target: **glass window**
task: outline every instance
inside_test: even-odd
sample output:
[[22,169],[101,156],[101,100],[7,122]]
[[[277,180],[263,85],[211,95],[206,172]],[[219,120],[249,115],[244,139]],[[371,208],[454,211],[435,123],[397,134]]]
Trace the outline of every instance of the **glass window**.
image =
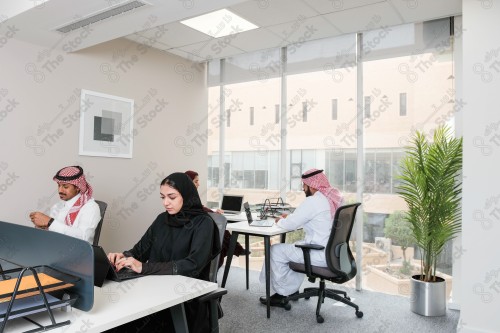
[[391,178],[392,174],[391,169],[392,164],[391,161],[391,153],[385,153],[377,152],[375,156],[375,184],[374,193],[391,193]]
[[307,106],[307,102],[302,102],[302,120],[303,122],[307,122],[307,115],[308,117],[307,113],[308,111]]
[[268,182],[269,190],[278,190],[280,186],[280,179],[279,175],[280,165],[280,151],[275,150],[275,151],[269,151]]
[[298,191],[302,188],[301,175],[302,171],[302,167],[301,163],[292,163],[291,166],[291,175],[290,190],[294,191]]
[[[287,97],[287,149],[293,153],[297,150],[302,152],[301,173],[310,168],[324,169],[328,178],[339,186],[343,185],[345,190],[345,176],[342,172],[348,172],[344,164],[344,152],[356,149],[356,104],[354,100],[356,96],[356,65],[355,60],[356,40],[355,35],[344,35],[340,37],[305,43],[299,48],[288,50],[286,93]],[[292,179],[291,191],[300,189],[301,182],[298,178],[296,182]],[[327,121],[334,116],[335,109],[342,109],[342,113],[337,113],[335,122]],[[296,193],[295,201],[298,205],[303,197],[302,193]],[[300,168],[296,161],[291,161],[292,167]],[[356,169],[350,171],[351,176],[355,177]],[[336,103],[332,101],[332,91],[335,95]],[[302,117],[307,107],[307,118]],[[356,187],[355,180],[351,187]]]
[[[268,195],[267,187],[268,183],[267,177],[270,170],[279,172],[279,153],[275,154],[278,159],[274,160],[274,166],[268,165],[268,160],[271,152],[279,149],[281,145],[280,126],[275,123],[275,111],[271,108],[256,106],[249,106],[255,103],[255,96],[259,96],[269,105],[275,105],[280,98],[279,93],[279,79],[270,79],[262,81],[251,81],[227,85],[225,89],[230,92],[226,97],[226,102],[232,110],[231,115],[231,127],[225,131],[225,152],[232,154],[233,158],[231,167],[233,172],[227,175],[231,180],[225,188],[253,189],[266,187],[266,191],[258,192],[263,198],[255,198],[256,201],[263,201]],[[238,164],[241,160],[237,159],[244,153],[246,154],[243,164]],[[274,184],[276,189],[279,185],[279,176],[277,173]],[[260,178],[256,182],[256,170],[265,171],[258,173]],[[218,132],[218,128],[213,126],[212,132]],[[260,166],[254,165],[254,161],[260,163]],[[216,187],[207,191],[217,191]],[[214,151],[217,147],[215,145],[211,146]],[[240,111],[248,109],[248,113]],[[253,205],[252,198],[249,202]],[[248,127],[249,122],[253,125]]]
[[266,170],[256,170],[255,173],[255,188],[260,189],[265,189],[268,187],[267,184],[267,177],[268,171]]
[[400,184],[401,182],[398,178],[400,174],[400,162],[404,156],[404,152],[397,152],[397,151],[393,153],[392,160],[392,187],[391,189],[392,193],[397,193],[397,188]]
[[407,112],[407,106],[406,93],[400,93],[399,106],[399,111],[400,109],[399,115],[402,116],[406,116]]
[[253,170],[245,170],[244,173],[244,182],[242,188],[254,188],[255,186],[255,182],[254,177],[255,171]]
[[374,193],[375,191],[375,153],[371,152],[373,153],[366,152],[365,155],[365,178],[364,189],[366,193]]
[[344,192],[344,187],[345,183],[344,178],[345,174],[344,165],[344,155],[343,151],[338,152],[334,150],[326,151],[325,164],[325,172],[328,178],[331,185]]
[[[217,191],[219,165],[219,127],[226,125],[224,144],[226,155],[224,163],[224,187],[234,188],[248,196],[250,203],[262,202],[265,198],[276,197],[280,190],[286,191],[286,201],[296,207],[304,199],[300,176],[306,170],[313,167],[324,170],[332,185],[341,189],[347,202],[355,201],[358,185],[358,132],[356,50],[356,37],[352,34],[334,38],[309,41],[287,48],[287,57],[280,58],[280,48],[225,59],[227,66],[220,66],[224,61],[209,62],[209,129],[213,135],[209,135],[208,150],[212,160],[209,164],[209,191]],[[451,121],[454,113],[453,63],[449,33],[449,19],[444,19],[423,23],[394,26],[363,32],[363,53],[360,57],[363,67],[362,119],[364,138],[363,156],[364,189],[363,212],[365,239],[373,243],[376,237],[383,237],[385,222],[398,211],[406,209],[404,202],[397,194],[399,162],[403,156],[403,148],[416,129],[429,134],[445,119]],[[283,59],[287,60],[285,76],[286,91],[281,92],[281,67]],[[282,154],[281,140],[286,135],[287,146]],[[363,250],[373,249],[377,244],[364,244]],[[250,122],[246,112],[252,105],[253,111]],[[286,105],[281,105],[281,93],[286,94]],[[226,70],[225,75],[216,75],[221,68]],[[259,97],[259,105],[255,105],[255,96]],[[220,109],[225,110],[220,120]],[[281,119],[282,110],[287,118]],[[396,259],[401,259],[396,249]],[[363,268],[370,263],[362,262]],[[285,172],[281,174],[282,162]],[[287,130],[282,132],[282,124]]]
[[336,99],[332,99],[332,110],[331,119],[333,120],[337,120],[338,118],[338,112],[337,108],[338,100]]
[[226,188],[230,188],[237,184],[234,183],[236,182],[232,182],[231,179],[232,179],[231,164],[226,162],[224,164],[224,187]]
[[345,34],[337,37],[311,41],[306,42],[297,47],[287,49],[287,74],[292,75],[304,73],[312,73],[317,72],[328,78],[328,81],[342,84],[346,83],[343,69],[351,69],[355,67],[356,61],[355,48],[355,34]]
[[357,189],[357,156],[355,151],[345,151],[345,187],[344,191],[352,193],[356,193]]
[[225,59],[225,69],[224,84],[233,84],[245,82],[264,82],[271,79],[279,78],[280,74],[281,60],[279,54],[281,49],[277,48],[278,49],[271,49],[243,54]]
[[[363,93],[370,98],[370,117],[363,120],[365,144],[365,192],[370,199],[363,202],[363,210],[367,213],[368,219],[364,226],[364,239],[373,244],[379,236],[378,247],[384,249],[384,238],[391,238],[393,247],[389,250],[385,249],[388,259],[393,258],[391,264],[401,266],[404,251],[407,259],[413,258],[413,248],[402,249],[401,236],[408,232],[395,232],[388,228],[387,234],[384,228],[394,223],[396,212],[406,210],[406,204],[397,193],[399,165],[403,149],[416,129],[428,135],[438,126],[440,121],[453,107],[454,93],[452,80],[448,79],[453,72],[452,51],[449,34],[450,26],[448,19],[394,27],[375,30],[363,34],[363,44],[373,46],[363,50]],[[411,273],[411,265],[409,260],[406,274]],[[370,288],[370,277],[366,277],[366,283]],[[383,285],[372,286],[379,289],[383,291]],[[370,248],[372,244],[364,244],[364,248]],[[404,223],[401,218],[396,223]]]
[[218,159],[218,155],[213,155],[208,157],[208,164],[207,183],[207,187],[218,187],[219,177]]
[[366,118],[370,118],[371,116],[371,97],[369,96],[365,96],[364,99],[364,107],[365,113],[364,111],[365,117]]
[[220,59],[216,59],[218,60],[213,60],[209,62],[207,72],[207,79],[209,87],[218,86],[220,85]]

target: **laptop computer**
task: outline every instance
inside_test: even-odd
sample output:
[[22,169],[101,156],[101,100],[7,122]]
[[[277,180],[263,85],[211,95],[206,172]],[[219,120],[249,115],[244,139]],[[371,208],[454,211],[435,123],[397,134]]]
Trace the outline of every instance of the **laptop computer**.
[[233,215],[241,213],[242,209],[243,200],[244,196],[242,195],[228,195],[224,194],[222,200],[221,204],[221,208],[224,212],[224,215],[228,214],[229,215],[233,214]]
[[245,212],[249,225],[249,226],[264,227],[272,227],[275,223],[273,220],[269,219],[262,219],[258,218],[254,221],[253,219],[250,208],[248,202],[245,202],[243,206],[244,206]]
[[143,275],[136,272],[131,269],[125,268],[121,269],[119,272],[116,272],[113,266],[110,262],[104,250],[101,246],[92,245],[94,252],[94,285],[98,287],[102,287],[105,279],[107,279],[119,282],[143,276]]

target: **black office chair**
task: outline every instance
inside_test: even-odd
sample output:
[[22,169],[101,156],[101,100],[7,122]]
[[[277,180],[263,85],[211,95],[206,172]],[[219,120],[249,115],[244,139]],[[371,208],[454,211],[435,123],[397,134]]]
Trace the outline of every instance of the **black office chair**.
[[106,203],[102,201],[96,200],[94,201],[98,204],[100,211],[101,218],[95,230],[94,236],[93,245],[98,245],[102,227],[103,222],[105,213],[107,208],[107,203]]
[[[224,238],[224,234],[226,229],[227,221],[226,217],[222,214],[214,213],[209,212],[208,214],[210,215],[216,224],[219,230],[219,234],[221,246]],[[219,253],[216,258],[213,259],[211,263],[210,272],[209,278],[211,282],[217,282],[218,264],[219,258],[221,254]]]
[[[325,288],[325,280],[338,284],[342,284],[354,278],[357,272],[356,265],[354,258],[349,247],[349,241],[354,222],[357,209],[360,203],[349,204],[338,208],[335,214],[331,232],[326,248],[322,246],[314,244],[298,244],[294,246],[302,249],[304,257],[304,263],[289,262],[289,267],[294,271],[306,274],[310,282],[315,282],[316,278],[320,278],[319,288],[304,288],[304,292],[288,297],[288,300],[297,300],[301,298],[309,299],[312,296],[317,296],[318,300],[316,312],[316,318],[318,323],[323,323],[324,319],[320,314],[320,310],[325,297],[339,301],[355,308],[357,318],[363,318],[363,312],[359,311],[359,307],[350,301],[350,299],[344,291]],[[311,250],[322,250],[325,249],[326,260],[328,267],[311,266],[310,253]]]
[[[223,288],[219,288],[214,291],[210,293],[203,295],[197,299],[201,302],[209,302],[210,320],[210,333],[219,333],[218,323],[218,319],[223,318],[223,313],[222,308],[220,304],[222,296],[227,294],[227,290]],[[224,233],[226,229],[227,221],[225,217],[221,214],[208,212],[209,214],[215,222],[219,230],[220,241],[221,247],[224,236]],[[210,266],[209,279],[212,282],[216,283],[217,281],[218,264],[220,252],[216,257],[212,259]]]

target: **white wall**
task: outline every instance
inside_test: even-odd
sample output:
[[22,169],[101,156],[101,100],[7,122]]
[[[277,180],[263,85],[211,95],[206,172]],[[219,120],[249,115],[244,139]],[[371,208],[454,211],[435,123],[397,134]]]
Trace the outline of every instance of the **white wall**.
[[461,320],[457,332],[500,332],[500,195],[500,184],[498,173],[500,162],[500,114],[498,110],[498,98],[500,90],[500,40],[495,36],[500,29],[500,3],[492,1],[463,0],[463,22],[464,26],[463,45],[463,87],[465,106],[463,117],[464,153],[463,212],[462,252],[461,264],[462,270],[461,285]]
[[[195,169],[206,179],[206,142],[200,134],[194,142],[196,135],[206,131],[207,92],[205,66],[193,64],[176,56],[152,49],[146,49],[130,41],[123,39],[106,43],[75,53],[62,53],[12,39],[3,40],[0,50],[1,73],[0,82],[0,220],[25,225],[31,225],[27,215],[34,210],[47,211],[58,199],[55,182],[51,178],[63,166],[79,164],[83,167],[94,190],[94,197],[109,203],[100,242],[107,251],[123,250],[131,248],[159,213],[163,211],[159,198],[159,181],[171,172]],[[137,132],[134,143],[132,159],[83,156],[78,154],[80,88],[133,99],[136,104],[135,128]]]

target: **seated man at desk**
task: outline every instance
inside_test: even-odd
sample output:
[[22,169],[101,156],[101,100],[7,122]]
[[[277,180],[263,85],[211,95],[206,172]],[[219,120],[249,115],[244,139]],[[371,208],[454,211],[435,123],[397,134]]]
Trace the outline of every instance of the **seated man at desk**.
[[[307,171],[302,175],[303,189],[307,198],[288,216],[284,214],[275,220],[278,226],[287,230],[295,230],[301,227],[305,232],[305,239],[301,242],[322,245],[326,247],[331,230],[336,209],[341,205],[343,199],[341,193],[330,185],[323,170],[313,169]],[[280,243],[271,246],[270,267],[270,275],[271,289],[275,292],[270,298],[270,306],[284,306],[287,302],[286,297],[299,291],[305,275],[291,270],[288,265],[290,261],[304,263],[303,252],[293,244]],[[311,265],[327,266],[324,251],[311,251]],[[260,282],[265,284],[265,270],[263,266],[260,276]],[[266,297],[260,297],[260,302],[266,305]]]
[[59,196],[61,201],[55,204],[51,209],[49,215],[39,212],[31,212],[29,216],[33,224],[38,228],[58,232],[93,243],[95,230],[100,220],[100,210],[98,205],[92,197],[93,189],[86,180],[83,170],[80,166],[70,166],[62,169],[57,172],[53,179],[57,183]]
[[[118,271],[126,267],[145,275],[153,274],[162,275],[182,275],[208,281],[210,270],[210,262],[220,251],[220,239],[218,229],[211,217],[204,211],[200,198],[194,183],[186,174],[177,172],[166,177],[160,184],[160,195],[165,211],[158,215],[155,220],[140,240],[131,250],[120,253],[110,253],[108,257]],[[140,319],[108,331],[120,333],[131,332],[173,332],[173,325],[169,311],[166,309],[150,315],[148,320]],[[209,332],[208,304],[200,303],[196,299],[184,303],[189,328],[189,332]]]

